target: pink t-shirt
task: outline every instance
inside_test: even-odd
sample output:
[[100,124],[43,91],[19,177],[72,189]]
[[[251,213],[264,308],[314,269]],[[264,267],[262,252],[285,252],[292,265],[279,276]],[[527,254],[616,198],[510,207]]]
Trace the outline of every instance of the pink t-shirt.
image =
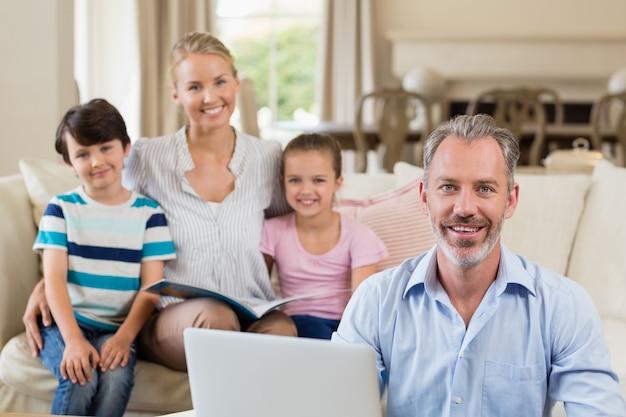
[[[335,247],[326,253],[319,255],[310,254],[302,246],[298,237],[295,222],[295,212],[287,215],[266,220],[263,227],[261,246],[261,251],[274,258],[283,296],[287,297],[335,289],[351,289],[351,269],[367,265],[375,264],[387,256],[388,252],[384,244],[369,227],[348,216],[341,215],[341,228],[339,240]],[[339,321],[352,292],[342,292],[326,296],[321,296],[294,301],[285,305],[284,310],[288,315],[305,314]]]

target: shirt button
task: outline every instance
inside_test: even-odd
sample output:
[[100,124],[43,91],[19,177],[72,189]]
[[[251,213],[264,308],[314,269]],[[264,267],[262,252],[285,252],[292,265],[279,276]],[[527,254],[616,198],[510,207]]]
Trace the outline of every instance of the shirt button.
[[464,358],[464,351],[461,351],[459,355],[459,358]]
[[458,397],[455,397],[454,402],[457,404],[461,404],[462,402],[462,398],[460,396],[456,396]]

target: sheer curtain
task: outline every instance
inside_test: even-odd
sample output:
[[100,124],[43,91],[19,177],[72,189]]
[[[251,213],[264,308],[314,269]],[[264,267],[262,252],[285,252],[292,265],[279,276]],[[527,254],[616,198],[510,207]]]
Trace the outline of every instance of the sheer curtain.
[[373,56],[373,46],[372,9],[371,0],[327,0],[323,25],[324,29],[321,51],[321,68],[320,72],[321,79],[318,83],[318,101],[320,105],[320,120],[351,124],[354,120],[356,101],[364,93],[374,89],[375,82]]
[[183,112],[178,110],[171,99],[168,63],[169,51],[176,40],[187,31],[210,31],[214,26],[215,0],[75,0],[75,75],[80,93],[80,101],[84,102],[97,97],[105,98],[116,106],[125,119],[131,139],[141,136],[151,137],[174,132],[185,123]]
[[124,117],[130,137],[134,139],[139,136],[139,82],[140,78],[138,52],[138,44],[136,40],[136,11],[134,3],[127,0],[74,0],[75,47],[74,60],[74,74],[79,90],[79,99],[81,103],[97,98],[104,98],[116,107]]
[[141,75],[140,88],[140,130],[141,136],[152,137],[174,132],[186,122],[183,112],[176,107],[171,98],[169,70],[169,51],[178,38],[189,31],[211,31],[215,26],[215,0],[136,0],[139,49],[140,62],[139,66]]

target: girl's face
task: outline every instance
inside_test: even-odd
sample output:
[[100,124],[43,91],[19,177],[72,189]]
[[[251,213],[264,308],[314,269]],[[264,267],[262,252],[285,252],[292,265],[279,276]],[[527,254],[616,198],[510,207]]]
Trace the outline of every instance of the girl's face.
[[215,54],[190,54],[179,63],[174,72],[176,78],[175,83],[172,87],[172,95],[175,103],[183,107],[189,119],[191,127],[209,130],[226,127],[230,128],[230,118],[235,108],[236,94],[239,89],[239,80],[233,73],[231,66],[224,58]]
[[65,137],[71,167],[82,183],[86,193],[97,201],[101,197],[107,197],[118,192],[122,189],[122,172],[125,158],[128,154],[130,149],[130,144],[124,148],[120,139],[114,139],[107,142],[86,146],[80,144],[75,140],[73,136],[66,132]]
[[340,187],[343,180],[341,176],[337,178],[333,168],[332,155],[327,151],[310,151],[292,150],[285,155],[284,168],[284,177],[286,197],[289,204],[299,216],[313,217],[321,213],[325,213],[332,210],[333,196]]

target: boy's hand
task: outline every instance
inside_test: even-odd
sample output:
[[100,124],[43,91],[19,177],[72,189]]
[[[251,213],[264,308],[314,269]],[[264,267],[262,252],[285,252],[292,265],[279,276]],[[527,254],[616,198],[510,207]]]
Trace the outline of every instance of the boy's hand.
[[99,356],[95,347],[82,337],[78,337],[71,340],[66,341],[66,345],[60,367],[61,373],[64,379],[68,378],[74,383],[80,383],[81,386],[92,380],[92,370],[98,366],[99,360]]
[[118,333],[116,333],[102,345],[101,352],[100,369],[103,371],[115,369],[118,366],[125,367],[129,360],[132,340],[127,340]]

